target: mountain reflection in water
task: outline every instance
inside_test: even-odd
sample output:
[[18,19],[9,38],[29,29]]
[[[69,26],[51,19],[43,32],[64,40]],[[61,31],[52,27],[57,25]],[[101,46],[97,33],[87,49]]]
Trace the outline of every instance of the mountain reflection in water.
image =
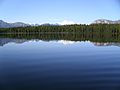
[[59,43],[68,44],[72,44],[78,42],[84,41],[88,41],[92,42],[95,46],[112,46],[110,45],[116,46],[120,46],[120,34],[118,33],[109,32],[105,32],[101,31],[103,32],[98,33],[100,32],[94,32],[90,33],[92,32],[80,33],[43,33],[39,34],[41,33],[35,34],[0,34],[0,46],[2,46],[8,43],[14,42],[15,43],[22,43],[33,40],[38,41],[40,40],[48,42],[49,41],[55,41]]
[[[38,42],[39,41],[43,41],[45,40],[33,39],[30,40],[26,39],[19,39],[5,38],[0,38],[0,46],[3,46],[7,44],[12,43],[20,44],[30,41],[34,41]],[[89,42],[93,44],[95,46],[118,46],[119,48],[120,44],[119,42],[94,42],[88,41],[84,41],[85,42]],[[82,42],[82,41],[77,41],[63,40],[54,40],[55,41],[53,42],[59,43],[64,45],[68,45]],[[45,41],[46,42],[54,41],[52,40],[48,40],[50,41]]]

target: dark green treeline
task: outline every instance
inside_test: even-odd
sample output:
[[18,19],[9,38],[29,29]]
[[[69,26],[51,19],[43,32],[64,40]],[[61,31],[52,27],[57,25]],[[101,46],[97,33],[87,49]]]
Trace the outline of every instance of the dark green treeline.
[[27,27],[11,28],[1,28],[0,30],[0,34],[4,34],[2,33],[8,34],[6,33],[10,34],[8,33],[17,34],[32,34],[47,33],[85,33],[89,32],[90,33],[96,32],[98,33],[103,32],[110,33],[108,32],[119,33],[120,31],[120,24],[92,24],[90,25],[72,25],[56,26],[39,26]]

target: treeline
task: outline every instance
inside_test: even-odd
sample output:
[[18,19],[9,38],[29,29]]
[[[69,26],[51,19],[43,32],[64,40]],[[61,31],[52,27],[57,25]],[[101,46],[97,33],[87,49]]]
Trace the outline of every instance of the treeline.
[[0,28],[0,34],[40,34],[44,33],[42,34],[49,33],[95,33],[97,32],[98,34],[102,32],[103,33],[120,33],[120,24],[92,24],[90,25],[72,25],[56,26],[32,26],[26,27],[10,28]]

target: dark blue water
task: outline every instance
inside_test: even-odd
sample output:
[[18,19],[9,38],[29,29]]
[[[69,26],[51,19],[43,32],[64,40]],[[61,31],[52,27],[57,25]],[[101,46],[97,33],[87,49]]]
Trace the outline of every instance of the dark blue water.
[[43,41],[36,41],[32,40],[30,41],[26,41],[23,43],[18,42],[16,43],[11,42],[5,44],[5,43],[0,46],[0,90],[120,90],[120,50],[119,43],[102,43],[82,42],[63,41],[65,40],[58,41],[51,41],[47,42]]

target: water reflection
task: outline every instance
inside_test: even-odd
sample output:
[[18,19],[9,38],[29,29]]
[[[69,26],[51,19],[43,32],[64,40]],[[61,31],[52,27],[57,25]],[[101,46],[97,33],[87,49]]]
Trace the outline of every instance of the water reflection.
[[49,41],[57,41],[55,42],[66,44],[64,45],[71,44],[75,44],[73,43],[84,41],[88,41],[92,42],[95,46],[120,46],[120,35],[119,33],[109,32],[111,31],[107,32],[103,32],[105,31],[99,32],[92,32],[92,34],[89,30],[89,32],[73,33],[46,33],[30,34],[0,34],[0,46],[4,46],[5,44],[13,42],[16,43],[20,43],[18,44],[33,40],[38,41],[40,40],[48,42]]
[[19,35],[12,34],[10,35],[0,35],[0,46],[4,46],[5,47],[0,47],[0,90],[119,90],[120,80],[120,48],[118,47],[99,47],[102,46],[120,46],[119,38],[115,36],[112,36],[104,35],[104,37],[101,37],[93,35],[93,37],[89,36],[85,36],[78,34],[73,34],[72,36],[69,34],[61,34],[59,35],[55,34],[47,35],[43,34],[39,35],[23,35],[25,34]]
[[96,46],[119,46],[120,48],[120,43],[116,43],[112,42],[108,43],[110,42],[104,43],[94,42],[92,43]]
[[[16,43],[16,44],[21,44],[29,41],[35,41],[38,42],[41,41],[40,39],[30,39],[30,40],[27,39],[12,39],[12,38],[0,38],[0,46],[3,46],[10,43]],[[117,46],[120,47],[120,43],[119,42],[90,42],[89,40],[88,42],[92,43],[94,46]],[[79,43],[83,41],[70,41],[70,40],[54,40],[57,43],[65,45],[76,44],[76,43]],[[50,42],[50,41],[53,41],[53,40],[46,41],[46,40],[41,40],[45,42]],[[87,41],[87,40],[86,40]],[[85,42],[85,41],[84,41]]]

